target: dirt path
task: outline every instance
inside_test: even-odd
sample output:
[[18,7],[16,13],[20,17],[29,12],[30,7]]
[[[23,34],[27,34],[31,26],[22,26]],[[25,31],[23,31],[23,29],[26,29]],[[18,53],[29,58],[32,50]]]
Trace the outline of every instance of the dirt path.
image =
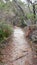
[[[33,65],[32,56],[32,51],[28,43],[27,44],[27,40],[25,38],[25,34],[21,28],[16,27],[14,30],[13,38],[13,42],[12,40],[11,42],[6,48],[2,50],[2,55],[3,53],[2,57],[2,61],[4,64],[5,65]],[[1,63],[0,65],[2,65]]]

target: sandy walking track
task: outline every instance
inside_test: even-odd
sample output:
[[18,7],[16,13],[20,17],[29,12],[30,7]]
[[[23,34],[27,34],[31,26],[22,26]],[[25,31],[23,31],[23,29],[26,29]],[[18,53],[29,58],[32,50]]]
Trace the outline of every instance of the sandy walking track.
[[21,28],[16,27],[15,29],[14,27],[14,31],[13,38],[12,37],[13,41],[11,41],[11,42],[6,48],[1,51],[3,55],[2,56],[2,62],[5,64],[1,64],[0,62],[0,65],[33,65],[32,55],[32,51],[25,37],[25,34]]

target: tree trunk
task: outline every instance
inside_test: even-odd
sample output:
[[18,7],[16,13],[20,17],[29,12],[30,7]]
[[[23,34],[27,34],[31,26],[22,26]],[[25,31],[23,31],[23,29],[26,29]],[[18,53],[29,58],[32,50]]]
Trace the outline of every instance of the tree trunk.
[[34,20],[34,24],[36,24],[36,15],[35,8],[35,4],[33,4],[33,8]]

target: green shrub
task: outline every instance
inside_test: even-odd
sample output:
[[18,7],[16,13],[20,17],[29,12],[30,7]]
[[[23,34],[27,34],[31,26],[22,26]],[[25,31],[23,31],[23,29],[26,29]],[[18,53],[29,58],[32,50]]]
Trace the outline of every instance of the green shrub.
[[1,23],[0,26],[0,42],[5,39],[8,38],[11,34],[12,33],[12,29],[10,25]]

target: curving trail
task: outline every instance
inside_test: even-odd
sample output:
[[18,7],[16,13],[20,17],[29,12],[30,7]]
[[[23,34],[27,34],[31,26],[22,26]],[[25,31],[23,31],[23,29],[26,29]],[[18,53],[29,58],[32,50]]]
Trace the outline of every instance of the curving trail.
[[13,41],[11,41],[11,45],[10,43],[6,48],[2,50],[3,56],[2,62],[6,63],[4,64],[7,65],[33,65],[32,56],[32,51],[26,39],[25,38],[25,34],[21,28],[16,27],[14,28]]

